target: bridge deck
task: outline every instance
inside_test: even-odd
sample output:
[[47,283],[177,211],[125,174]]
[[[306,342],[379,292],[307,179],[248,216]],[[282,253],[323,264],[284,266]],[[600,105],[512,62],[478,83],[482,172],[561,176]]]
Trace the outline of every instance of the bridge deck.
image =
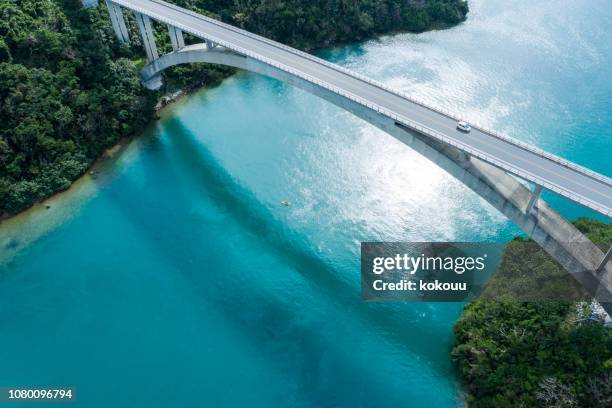
[[456,130],[457,119],[448,114],[423,105],[361,76],[314,57],[237,28],[224,24],[159,0],[112,0],[113,2],[146,15],[158,21],[172,25],[201,38],[207,38],[235,51],[266,62],[272,62],[281,68],[297,72],[303,77],[322,82],[342,94],[348,94],[375,106],[376,110],[410,127],[418,129],[425,128],[425,133],[446,142],[520,177],[534,182],[608,216],[612,216],[612,180],[509,138],[501,137],[486,130],[475,128],[468,134]]

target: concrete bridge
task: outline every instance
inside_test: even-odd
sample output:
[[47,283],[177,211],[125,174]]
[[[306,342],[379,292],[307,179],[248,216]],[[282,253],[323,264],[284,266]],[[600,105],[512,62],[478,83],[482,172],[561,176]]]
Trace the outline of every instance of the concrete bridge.
[[[431,160],[468,186],[516,224],[575,277],[608,312],[612,315],[612,265],[609,261],[612,251],[603,252],[540,198],[541,191],[546,189],[612,218],[612,179],[522,142],[477,126],[469,133],[459,132],[456,125],[460,118],[391,89],[380,83],[298,50],[160,0],[106,0],[114,30],[119,41],[129,43],[130,39],[124,17],[124,9],[134,13],[149,62],[140,73],[143,84],[152,90],[162,86],[161,72],[174,65],[198,62],[227,65],[275,78],[312,93],[352,113],[389,134]],[[173,52],[159,56],[150,20],[165,24],[172,42]],[[182,33],[189,33],[203,42],[193,45],[186,45]],[[534,185],[532,192],[528,187],[528,183]]]

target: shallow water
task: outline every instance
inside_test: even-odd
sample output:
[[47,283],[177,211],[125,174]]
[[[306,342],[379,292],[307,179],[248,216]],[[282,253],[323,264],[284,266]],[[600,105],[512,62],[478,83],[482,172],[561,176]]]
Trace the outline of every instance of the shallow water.
[[[97,180],[82,180],[74,190],[52,201],[52,209],[32,211],[0,226],[0,385],[31,386],[76,386],[79,405],[91,407],[126,406],[416,406],[457,406],[461,401],[448,353],[452,343],[452,326],[461,311],[461,304],[363,304],[359,292],[359,242],[367,240],[439,240],[504,241],[521,232],[472,192],[407,147],[330,104],[271,79],[240,73],[213,90],[200,92],[173,106],[117,159],[106,164]],[[320,55],[466,117],[611,176],[610,148],[612,124],[612,51],[607,39],[612,23],[612,12],[605,1],[566,1],[544,4],[530,2],[472,1],[468,22],[452,29],[421,34],[401,34],[324,51]],[[549,194],[544,197],[566,216],[593,215],[590,211]]]

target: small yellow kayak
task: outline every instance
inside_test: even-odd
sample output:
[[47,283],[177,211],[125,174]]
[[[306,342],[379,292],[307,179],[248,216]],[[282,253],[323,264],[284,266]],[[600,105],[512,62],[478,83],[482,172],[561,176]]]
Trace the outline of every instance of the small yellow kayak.
[[280,203],[284,206],[289,206],[289,201],[285,200],[282,200]]

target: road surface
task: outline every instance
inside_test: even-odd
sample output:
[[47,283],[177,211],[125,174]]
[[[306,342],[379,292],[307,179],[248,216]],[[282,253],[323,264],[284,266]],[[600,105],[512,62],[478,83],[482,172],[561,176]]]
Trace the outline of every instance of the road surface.
[[153,19],[179,28],[197,37],[209,39],[235,51],[266,62],[272,62],[308,78],[313,78],[326,84],[340,93],[348,94],[374,105],[382,113],[410,127],[426,127],[426,134],[453,145],[492,164],[524,179],[531,181],[612,218],[612,180],[580,167],[535,148],[479,128],[474,128],[467,134],[457,130],[457,118],[429,107],[356,74],[317,58],[264,38],[159,0],[112,0],[118,5],[147,15]]

